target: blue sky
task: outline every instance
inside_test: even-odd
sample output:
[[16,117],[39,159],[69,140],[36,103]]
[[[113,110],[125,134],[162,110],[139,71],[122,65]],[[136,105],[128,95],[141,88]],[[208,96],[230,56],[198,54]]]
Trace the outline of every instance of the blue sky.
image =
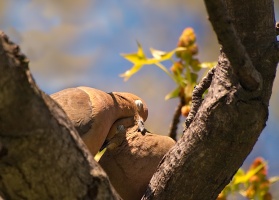
[[[59,1],[51,0],[47,1],[31,0],[8,1],[0,0],[0,27],[16,42],[20,45],[22,50],[31,60],[30,67],[36,81],[42,90],[49,94],[53,93],[64,88],[84,85],[94,87],[108,92],[113,91],[126,91],[134,93],[144,98],[149,106],[149,117],[146,125],[151,131],[161,134],[167,134],[170,122],[177,102],[176,100],[164,101],[164,96],[175,86],[166,74],[153,66],[144,68],[127,82],[118,76],[132,65],[121,57],[119,53],[128,53],[136,51],[136,41],[140,42],[147,52],[150,47],[168,51],[174,48],[183,29],[190,26],[195,29],[200,50],[199,57],[201,61],[212,61],[217,60],[219,49],[215,36],[207,19],[203,1],[163,0],[154,1],[148,0],[137,1],[125,0],[111,0],[95,1],[91,0],[69,1],[63,0]],[[247,161],[247,166],[256,156],[263,156],[270,164],[269,170],[272,175],[279,175],[279,161],[277,153],[279,149],[279,127],[278,123],[279,115],[277,103],[279,99],[278,86],[279,82],[277,77],[271,103],[271,111],[267,126]]]

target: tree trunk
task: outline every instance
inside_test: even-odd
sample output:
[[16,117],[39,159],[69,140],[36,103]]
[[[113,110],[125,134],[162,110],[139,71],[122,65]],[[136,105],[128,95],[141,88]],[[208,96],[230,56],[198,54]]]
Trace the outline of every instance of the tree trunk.
[[[201,104],[194,105],[196,112],[186,120],[186,129],[183,136],[177,143],[165,156],[152,178],[147,191],[143,199],[186,199],[191,200],[216,199],[221,190],[226,186],[252,149],[266,123],[268,116],[268,106],[278,59],[273,4],[272,0],[243,0],[239,1],[233,0],[205,0],[210,20],[223,49],[220,54],[217,66],[206,80],[196,88],[193,94],[193,102],[200,97],[199,90],[204,91],[204,85],[211,83],[207,94]],[[196,98],[194,94],[199,94]]]
[[0,198],[9,199],[117,199],[118,197],[111,186],[105,173],[88,152],[73,126],[62,109],[48,96],[40,91],[34,82],[32,77],[28,68],[28,61],[25,56],[20,53],[19,47],[10,42],[4,34],[0,32],[0,73],[1,77],[0,82]]

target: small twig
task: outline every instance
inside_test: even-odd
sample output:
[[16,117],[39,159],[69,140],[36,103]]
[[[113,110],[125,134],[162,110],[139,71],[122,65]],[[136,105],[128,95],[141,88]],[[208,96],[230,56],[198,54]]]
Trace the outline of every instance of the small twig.
[[[8,62],[12,62],[16,67],[28,67],[29,60],[28,59],[21,51],[19,46],[13,43],[9,38],[4,32],[0,31],[0,38],[2,47],[1,45],[0,49],[1,48],[0,53],[1,51],[1,55],[4,51],[8,55],[10,56],[8,58],[11,60]],[[3,48],[3,51],[2,49]]]
[[180,101],[177,107],[176,108],[175,112],[173,116],[173,120],[172,120],[169,132],[169,137],[170,137],[176,141],[177,141],[177,131],[178,125],[180,121],[181,112],[181,108],[184,106],[185,102],[184,98],[182,97],[180,97]]
[[252,63],[252,62],[235,29],[231,19],[227,12],[226,6],[223,0],[204,0],[209,16],[209,19],[218,37],[218,40],[227,56],[231,64],[235,74],[239,77],[239,80],[242,87],[248,90],[253,91],[261,88],[262,83],[262,79],[261,75],[255,68]]
[[191,110],[185,121],[185,124],[186,126],[183,132],[183,134],[188,127],[189,127],[195,116],[202,102],[203,101],[202,96],[207,89],[208,89],[210,85],[215,71],[215,67],[208,71],[208,72],[206,76],[202,79],[198,85],[196,85],[193,91],[192,98],[192,105]]

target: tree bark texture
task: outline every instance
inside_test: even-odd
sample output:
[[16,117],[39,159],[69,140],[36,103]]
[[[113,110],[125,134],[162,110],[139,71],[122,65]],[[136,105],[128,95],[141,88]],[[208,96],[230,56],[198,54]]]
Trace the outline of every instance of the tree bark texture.
[[218,195],[231,179],[252,149],[265,125],[268,117],[268,106],[270,98],[278,60],[278,53],[275,29],[273,0],[219,0],[205,0],[206,5],[211,23],[223,48],[220,54],[208,92],[198,109],[196,114],[187,126],[183,136],[171,150],[166,154],[152,178],[147,191],[143,199],[184,199],[191,200],[216,199]]
[[18,46],[10,42],[6,35],[1,32],[0,35],[0,196],[5,199],[94,199],[116,199],[119,197],[111,186],[106,174],[94,160],[84,145],[73,126],[64,112],[51,98],[39,90],[35,84],[28,68],[28,61],[26,57],[21,54]]

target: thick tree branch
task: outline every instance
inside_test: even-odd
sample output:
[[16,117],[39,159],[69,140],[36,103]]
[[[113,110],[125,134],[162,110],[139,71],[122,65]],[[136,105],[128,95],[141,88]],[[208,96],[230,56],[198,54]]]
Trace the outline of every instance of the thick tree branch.
[[11,42],[2,31],[0,37],[0,140],[1,145],[0,168],[0,195],[5,199],[117,199],[118,195],[114,191],[105,173],[94,160],[81,140],[73,126],[64,112],[51,98],[39,90],[33,80],[28,68],[28,61],[24,55],[20,53],[19,47]]
[[[234,173],[241,165],[243,161],[250,152],[257,139],[259,134],[265,126],[265,121],[267,117],[267,107],[263,106],[261,101],[253,101],[249,102],[239,94],[237,78],[232,71],[228,60],[223,53],[219,59],[219,63],[216,67],[214,77],[208,92],[191,124],[186,130],[183,136],[164,158],[151,180],[148,190],[144,199],[194,199],[215,199],[219,193],[229,182]],[[179,183],[174,190],[171,186]]]
[[228,8],[227,11],[230,17],[229,22],[221,10],[213,10],[220,7],[215,4],[223,1],[207,1],[209,12],[217,12],[218,16],[213,14],[211,18],[212,23],[224,50],[221,54],[210,86],[208,92],[190,123],[183,136],[165,156],[151,180],[147,191],[143,199],[186,199],[190,200],[205,199],[210,199],[214,200],[229,181],[251,151],[261,132],[265,126],[268,114],[268,105],[270,97],[278,59],[276,43],[276,35],[274,25],[274,16],[272,0],[224,0]]
[[230,0],[225,0],[227,8],[228,13],[240,40],[244,46],[254,66],[261,75],[263,79],[261,94],[261,98],[263,98],[263,103],[269,106],[269,101],[271,94],[273,81],[275,76],[276,68],[279,56],[278,55],[278,51],[275,25],[274,4],[273,0],[242,0],[238,1]]
[[217,35],[219,43],[222,45],[224,51],[228,57],[233,68],[235,73],[239,76],[239,80],[242,86],[246,89],[253,91],[257,89],[261,89],[262,85],[262,79],[260,74],[255,68],[240,39],[235,29],[231,19],[228,14],[225,4],[223,0],[204,0],[209,17],[209,19]]

